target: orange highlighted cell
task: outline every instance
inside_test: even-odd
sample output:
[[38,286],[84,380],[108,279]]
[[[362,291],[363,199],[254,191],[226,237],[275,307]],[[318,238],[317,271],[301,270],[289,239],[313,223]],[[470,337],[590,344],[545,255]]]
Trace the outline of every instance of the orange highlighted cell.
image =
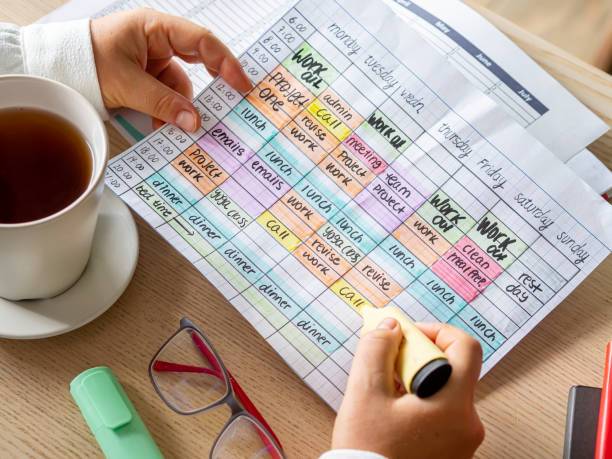
[[[268,119],[272,122],[277,129],[282,129],[294,115],[288,114],[286,113],[283,101],[280,94],[274,91],[275,90],[261,81],[247,96],[246,99],[264,115]],[[300,110],[296,110],[295,113],[299,113]]]
[[349,196],[354,197],[363,190],[363,186],[356,181],[352,175],[331,156],[327,156],[318,166],[329,178],[337,184],[339,188],[346,192]]
[[316,231],[325,223],[326,219],[322,216],[292,188],[292,189],[281,198],[282,202],[297,215],[299,216],[301,220],[305,223],[312,229]]
[[301,240],[305,240],[313,234],[312,230],[303,224],[300,218],[295,215],[286,205],[279,201],[277,201],[269,210],[276,218],[292,232]]
[[211,156],[206,153],[198,144],[194,144],[184,152],[188,159],[198,167],[210,180],[217,185],[222,184],[229,176],[218,163],[213,160]]
[[353,130],[363,123],[364,119],[347,103],[338,96],[333,90],[328,87],[324,92],[319,95],[319,99],[327,108],[331,110],[334,115]]
[[357,291],[361,293],[370,303],[377,307],[382,307],[387,304],[390,300],[387,296],[383,294],[368,280],[355,268],[353,268],[342,277],[350,284],[356,287]]
[[442,255],[450,249],[451,245],[449,242],[427,223],[414,212],[405,222],[405,225],[415,234],[428,246],[432,248],[438,255]]
[[352,265],[347,262],[336,250],[332,248],[316,234],[314,234],[306,243],[310,248],[314,252],[321,258],[335,271],[340,275],[342,275],[351,269]]
[[293,121],[290,121],[281,131],[285,136],[316,164],[322,160],[328,153],[305,131]]
[[314,139],[324,149],[328,152],[332,151],[339,145],[340,141],[329,132],[319,121],[314,118],[310,112],[304,111],[299,114],[295,119],[295,122]]
[[390,275],[366,257],[361,259],[354,267],[377,288],[382,293],[387,297],[392,298],[399,294],[403,291],[402,287],[393,280]]
[[393,232],[393,236],[397,239],[413,254],[424,264],[427,266],[431,266],[439,257],[434,251],[419,238],[404,224],[402,224]]
[[172,163],[173,165],[179,172],[183,176],[193,185],[205,195],[212,191],[217,185],[212,182],[209,178],[205,176],[203,172],[183,154],[180,154]]
[[306,246],[302,244],[292,254],[315,276],[328,287],[332,285],[335,281],[339,279],[340,275],[333,270]]
[[369,170],[355,155],[341,144],[334,150],[332,154],[337,161],[344,166],[345,169],[350,172],[353,177],[364,187],[365,187],[377,176]]

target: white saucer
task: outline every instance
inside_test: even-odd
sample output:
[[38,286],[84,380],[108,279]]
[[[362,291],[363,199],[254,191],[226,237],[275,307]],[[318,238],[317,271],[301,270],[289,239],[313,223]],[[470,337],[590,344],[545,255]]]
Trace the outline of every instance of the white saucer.
[[0,337],[16,339],[44,338],[68,332],[86,324],[96,318],[113,305],[127,287],[134,273],[138,256],[138,234],[134,220],[126,205],[111,191],[105,188],[99,217],[94,237],[91,257],[87,266],[80,279],[69,289],[56,297],[40,300],[12,301],[0,298]]

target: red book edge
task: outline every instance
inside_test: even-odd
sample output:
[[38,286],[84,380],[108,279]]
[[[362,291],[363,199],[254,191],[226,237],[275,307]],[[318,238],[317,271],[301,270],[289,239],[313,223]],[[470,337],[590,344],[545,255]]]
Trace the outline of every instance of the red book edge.
[[606,356],[604,374],[604,378],[601,395],[599,415],[596,443],[595,459],[612,459],[612,341],[608,343],[606,350]]

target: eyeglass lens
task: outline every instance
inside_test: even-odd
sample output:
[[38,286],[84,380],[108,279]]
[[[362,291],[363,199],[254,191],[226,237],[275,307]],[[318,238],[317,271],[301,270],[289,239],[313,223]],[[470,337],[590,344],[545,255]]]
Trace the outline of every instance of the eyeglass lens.
[[281,459],[282,455],[278,450],[269,435],[256,424],[252,419],[247,416],[241,415],[234,419],[222,433],[216,443],[213,451],[211,457],[215,459],[249,459],[253,458],[264,459]]
[[229,392],[229,384],[214,354],[203,338],[197,331],[190,328],[182,330],[165,345],[153,362],[151,370],[153,381],[164,399],[175,409],[183,413],[188,413],[204,409],[222,399]]

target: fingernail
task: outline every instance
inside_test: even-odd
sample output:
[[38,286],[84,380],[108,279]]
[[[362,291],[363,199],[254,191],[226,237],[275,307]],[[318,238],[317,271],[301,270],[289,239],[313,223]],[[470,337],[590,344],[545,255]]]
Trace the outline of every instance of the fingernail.
[[393,318],[386,318],[378,324],[377,329],[386,329],[391,330],[395,328],[397,324],[397,321]]
[[175,124],[181,128],[187,131],[191,131],[191,132],[195,131],[196,125],[195,127],[196,122],[194,117],[191,112],[184,110],[180,111],[175,120]]

